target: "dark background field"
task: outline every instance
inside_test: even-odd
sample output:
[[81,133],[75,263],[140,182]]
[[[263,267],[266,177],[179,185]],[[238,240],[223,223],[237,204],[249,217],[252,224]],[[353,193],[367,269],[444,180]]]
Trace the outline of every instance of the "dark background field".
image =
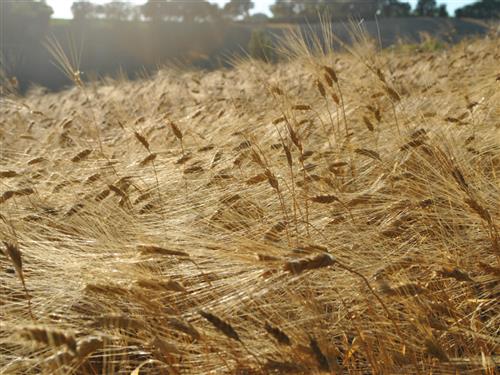
[[[33,86],[42,86],[52,90],[59,90],[72,82],[54,64],[54,59],[45,47],[48,39],[57,40],[75,65],[83,72],[82,78],[86,80],[105,76],[121,74],[133,79],[141,75],[148,74],[167,64],[208,69],[215,69],[230,64],[231,57],[248,53],[257,57],[263,57],[259,50],[264,44],[273,43],[289,26],[320,29],[316,19],[306,25],[305,19],[300,17],[262,18],[251,16],[244,18],[226,18],[223,13],[216,18],[202,21],[168,21],[143,18],[134,20],[112,19],[99,17],[68,20],[50,19],[50,11],[46,5],[32,6],[28,7],[18,14],[12,11],[17,5],[7,8],[4,2],[0,8],[2,26],[0,64],[0,79],[3,87],[14,82],[17,91],[23,93]],[[378,21],[382,46],[386,47],[401,41],[405,43],[419,43],[431,36],[435,42],[431,47],[436,48],[445,43],[454,43],[464,38],[487,33],[489,29],[485,22],[469,18],[451,18],[440,16],[436,13],[434,17],[416,16],[417,9],[409,13],[409,4],[406,13],[409,17],[382,16]],[[334,33],[342,40],[349,41],[347,18],[333,20]],[[372,37],[378,39],[379,33],[374,19],[358,17]],[[274,61],[272,48],[268,48],[265,57]]]

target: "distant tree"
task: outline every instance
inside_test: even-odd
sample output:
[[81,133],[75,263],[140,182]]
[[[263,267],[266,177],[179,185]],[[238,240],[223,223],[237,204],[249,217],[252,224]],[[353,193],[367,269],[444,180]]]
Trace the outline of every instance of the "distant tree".
[[248,18],[250,9],[254,8],[254,3],[250,0],[231,0],[227,3],[226,3],[223,9],[224,14],[231,18],[235,19],[241,16]]
[[187,0],[183,1],[178,1],[178,11],[180,16],[184,22],[201,22],[210,21],[216,19],[219,12],[219,7],[215,4],[211,4],[204,0]]
[[77,1],[72,3],[71,9],[73,16],[74,21],[79,21],[91,18],[94,18],[96,14],[96,5],[88,1]]
[[300,16],[307,18],[311,20],[317,17],[320,12],[324,13],[327,12],[331,13],[330,7],[334,0],[327,0],[323,1],[317,0],[304,0],[296,2],[296,7],[295,9]]
[[438,10],[438,17],[445,18],[449,17],[446,4],[440,4]]
[[500,19],[500,0],[482,0],[477,2],[463,7],[455,10],[455,16],[460,18],[462,17],[466,17],[484,19]]
[[118,2],[114,1],[103,5],[101,9],[102,9],[102,13],[106,19],[118,21],[122,21],[130,19],[132,13],[130,4],[123,2]]
[[[335,19],[345,19],[349,17],[356,17],[360,18],[371,19],[382,9],[384,2],[397,2],[397,0],[298,0],[294,1],[286,0],[277,0],[275,4],[270,8],[275,18],[288,18],[297,17],[305,18],[310,21],[317,20],[319,16],[327,15]],[[403,13],[404,6],[399,10]]]
[[253,23],[266,23],[269,19],[269,18],[266,14],[262,13],[255,13],[249,17],[249,21]]
[[360,1],[357,0],[353,1],[345,1],[349,8],[347,12],[343,16],[344,18],[349,17],[357,17],[365,19],[373,19],[378,12],[382,6],[381,0],[366,0]]
[[[43,1],[23,0],[25,1],[0,1],[1,18],[0,20],[2,39],[0,62],[0,66],[7,76],[13,77],[18,76],[24,65],[27,61],[27,56],[32,56],[33,51],[40,51],[44,50],[42,44],[48,32],[50,24],[50,19],[53,12],[52,8]],[[24,86],[28,83],[21,78],[20,86]]]
[[143,16],[141,6],[132,6],[130,12],[130,14],[131,20],[136,21],[141,21]]
[[294,1],[292,0],[277,0],[276,3],[271,6],[270,9],[275,19],[276,18],[290,18],[296,16],[297,14],[295,10],[296,5]]
[[313,0],[311,1],[304,1],[305,5],[304,13],[311,16],[326,12],[334,18],[343,19],[350,17],[371,18],[380,10],[383,4],[384,0]]
[[401,2],[398,0],[387,0],[382,2],[381,6],[380,11],[381,16],[386,17],[406,17],[410,16],[411,12],[411,7],[409,3],[405,2]]
[[415,15],[419,16],[428,17],[433,17],[437,15],[438,14],[438,10],[436,2],[436,0],[419,0],[416,6],[415,11]]
[[219,9],[216,4],[211,4],[204,0],[148,0],[148,2],[141,7],[143,17],[155,22],[167,20],[172,21],[194,22],[196,21],[200,22],[217,20],[219,13]]
[[222,11],[221,10],[216,3],[211,3],[206,2],[206,5],[207,3],[205,15],[206,13],[207,17],[205,20],[210,21],[215,21],[220,20]]
[[43,1],[26,0],[13,2],[6,1],[1,3],[2,9],[2,32],[9,33],[9,37],[14,37],[27,38],[35,40],[40,40],[48,30],[51,16],[54,10]]
[[289,0],[277,0],[275,4],[271,6],[271,10],[275,18],[296,18],[294,17],[306,18],[310,20],[317,18],[318,14],[323,14],[327,12],[332,15],[332,6],[336,1],[338,5],[338,0],[297,0],[293,1]]
[[170,8],[175,4],[170,3],[166,0],[148,0],[145,4],[141,6],[141,10],[144,17],[145,18],[154,22],[157,22],[162,20],[166,17],[167,11]]

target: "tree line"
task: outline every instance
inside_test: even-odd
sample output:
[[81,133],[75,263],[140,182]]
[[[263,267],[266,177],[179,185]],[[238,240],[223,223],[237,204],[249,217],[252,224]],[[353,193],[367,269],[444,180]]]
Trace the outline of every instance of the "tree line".
[[111,2],[103,5],[95,4],[89,1],[79,1],[73,2],[71,9],[74,20],[80,21],[89,19],[130,20],[141,21],[139,20],[184,22],[197,22],[216,21],[224,19],[235,20],[241,18],[247,19],[250,18],[250,10],[254,7],[254,3],[250,0],[230,0],[222,9],[217,5],[204,0],[150,0],[141,5],[135,5],[124,2]]
[[[204,0],[147,0],[143,5],[135,5],[125,2],[110,1],[106,4],[95,4],[90,1],[73,1],[71,8],[74,21],[82,21],[92,19],[100,19],[120,21],[142,21],[203,22],[228,20],[255,21],[267,21],[268,17],[264,13],[250,15],[250,10],[254,8],[253,0],[231,0],[222,7]],[[320,14],[328,14],[337,19],[357,16],[369,19],[377,15],[383,17],[407,17],[411,16],[444,17],[448,16],[445,3],[438,5],[436,0],[419,0],[413,11],[409,3],[398,0],[277,0],[270,8],[272,15],[271,21],[290,20],[305,20],[312,21]],[[2,1],[0,7],[4,22],[10,26],[5,28],[12,37],[11,28],[24,28],[28,24],[28,33],[39,35],[40,30],[48,27],[53,10],[44,0]],[[455,17],[482,18],[480,19],[500,18],[500,0],[480,0],[456,10]]]
[[[74,20],[80,21],[88,19],[131,20],[147,20],[155,22],[165,21],[180,22],[211,22],[225,20],[236,20],[260,22],[269,20],[267,16],[261,13],[250,15],[250,10],[254,8],[253,0],[231,0],[222,7],[204,0],[148,0],[142,5],[134,5],[124,2],[112,2],[102,5],[94,4],[89,1],[74,1],[71,8]],[[396,0],[277,0],[270,8],[272,15],[271,21],[299,21],[303,20],[314,21],[321,14],[327,14],[336,19],[344,19],[352,16],[370,19],[376,15],[382,17],[408,17],[413,16],[436,17],[449,17],[446,4],[438,4],[436,0],[419,0],[414,10],[408,2]],[[474,3],[455,10],[455,17],[485,18],[500,18],[500,0],[480,0]]]

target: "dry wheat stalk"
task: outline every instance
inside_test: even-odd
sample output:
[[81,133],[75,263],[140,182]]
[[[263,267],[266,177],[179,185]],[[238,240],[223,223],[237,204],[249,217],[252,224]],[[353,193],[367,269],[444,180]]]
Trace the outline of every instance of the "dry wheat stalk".
[[189,323],[187,322],[182,321],[176,318],[169,318],[168,321],[168,325],[172,328],[176,330],[184,333],[190,336],[195,340],[200,338],[201,336],[197,329]]
[[328,204],[336,202],[340,202],[340,200],[334,195],[320,195],[312,197],[310,199],[312,202],[324,204]]
[[79,162],[83,160],[89,156],[92,152],[92,150],[88,149],[86,149],[81,151],[77,154],[70,160],[73,162]]
[[24,327],[20,332],[21,337],[27,340],[33,341],[37,343],[44,344],[50,346],[66,346],[71,352],[76,353],[77,351],[77,344],[75,338],[71,335],[69,335],[64,332],[43,327]]
[[363,148],[358,148],[354,150],[357,154],[363,155],[376,160],[381,161],[381,159],[379,153],[375,151]]
[[150,163],[154,161],[156,159],[157,155],[156,153],[151,153],[138,164],[142,167],[145,166]]
[[96,327],[117,329],[126,330],[134,329],[137,330],[142,330],[147,329],[143,321],[124,315],[106,315],[98,317],[93,320],[92,326]]
[[265,326],[264,324],[264,329],[272,336],[277,340],[279,344],[286,345],[291,345],[291,341],[288,335],[281,330],[277,327],[271,325],[270,323],[266,322]]
[[294,274],[299,274],[306,270],[316,269],[330,266],[336,263],[335,257],[327,253],[323,253],[325,254],[320,254],[312,258],[308,258],[297,260],[288,261],[284,266],[284,270],[290,272]]
[[29,313],[32,319],[35,320],[32,309],[31,304],[31,297],[26,286],[23,270],[22,254],[17,244],[5,241],[3,243],[5,247],[4,253],[11,261],[15,269],[17,275],[20,280],[28,301],[28,307]]
[[180,256],[185,257],[189,257],[189,254],[185,252],[181,251],[174,250],[168,249],[154,245],[137,245],[137,249],[141,254],[146,255],[152,255],[156,254],[159,255]]
[[139,133],[138,132],[134,132],[134,135],[137,140],[145,147],[148,152],[150,151],[150,147],[149,143],[145,137]]
[[241,341],[240,337],[231,325],[213,314],[200,310],[199,314],[208,321],[219,331],[228,337],[237,341]]
[[310,338],[309,345],[314,355],[319,367],[321,371],[324,371],[331,372],[330,365],[326,356],[324,355],[315,338]]
[[6,170],[4,171],[0,171],[0,178],[10,178],[17,177],[19,175],[16,171],[10,170]]
[[265,173],[262,173],[258,174],[249,178],[245,181],[247,185],[254,185],[267,180],[268,178],[266,174]]
[[165,281],[161,281],[153,279],[140,279],[136,281],[137,286],[147,289],[158,290],[162,289],[170,291],[184,292],[187,290],[179,282],[172,280]]

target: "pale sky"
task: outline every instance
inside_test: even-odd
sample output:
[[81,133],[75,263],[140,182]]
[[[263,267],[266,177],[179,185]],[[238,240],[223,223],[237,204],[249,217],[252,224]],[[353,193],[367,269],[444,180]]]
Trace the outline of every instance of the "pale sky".
[[[54,10],[53,18],[72,18],[71,7],[73,0],[45,0]],[[453,15],[455,9],[461,7],[466,4],[473,3],[475,0],[437,0],[437,4],[446,3],[449,14]],[[251,12],[252,13],[265,13],[270,15],[269,6],[273,4],[276,0],[254,0],[255,5]],[[128,2],[135,4],[144,4],[147,0],[131,0]],[[111,0],[91,0],[91,2],[101,4],[109,2]],[[228,1],[226,0],[213,0],[212,2],[218,3],[220,7]],[[417,1],[418,0],[407,0],[411,5],[413,9]]]

